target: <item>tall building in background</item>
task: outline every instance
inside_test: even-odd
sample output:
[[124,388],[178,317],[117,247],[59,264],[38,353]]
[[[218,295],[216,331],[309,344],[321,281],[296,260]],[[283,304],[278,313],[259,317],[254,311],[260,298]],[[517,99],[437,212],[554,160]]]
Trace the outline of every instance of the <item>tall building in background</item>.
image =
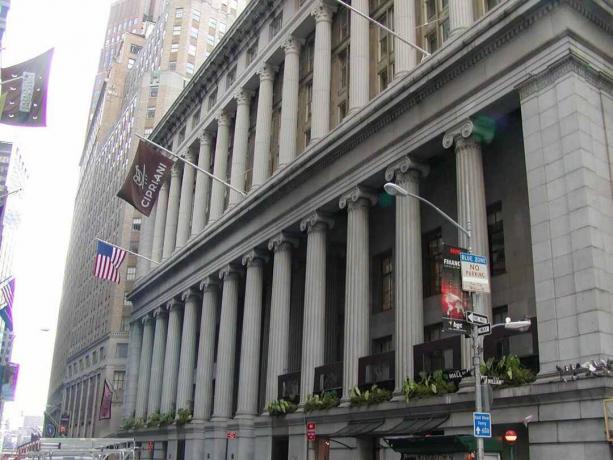
[[[61,428],[67,436],[104,436],[117,431],[122,415],[121,407],[126,376],[126,364],[129,320],[132,307],[125,294],[132,289],[137,270],[137,259],[131,255],[125,259],[121,273],[121,282],[117,285],[94,278],[92,274],[96,237],[136,251],[138,247],[142,216],[116,197],[138,143],[135,134],[149,135],[194,73],[226,31],[238,13],[237,1],[231,0],[160,0],[147,2],[126,0],[112,4],[117,16],[110,19],[101,58],[107,68],[99,88],[94,88],[94,101],[80,163],[80,177],[75,204],[71,238],[67,258],[48,397],[48,413],[61,424]],[[111,417],[101,421],[99,415],[102,391],[106,382],[112,390]],[[120,23],[132,25],[121,27],[121,39],[117,42],[115,35]]]

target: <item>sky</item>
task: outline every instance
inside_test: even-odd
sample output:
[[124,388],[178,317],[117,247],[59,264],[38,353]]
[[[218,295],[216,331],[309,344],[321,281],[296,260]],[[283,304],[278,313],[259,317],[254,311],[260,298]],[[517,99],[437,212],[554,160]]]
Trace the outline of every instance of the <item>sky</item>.
[[31,176],[23,193],[22,222],[15,250],[15,263],[16,291],[13,311],[15,339],[12,360],[20,365],[16,402],[6,402],[4,416],[13,428],[20,426],[22,415],[42,415],[45,408],[67,249],[70,235],[73,208],[79,172],[78,164],[83,145],[92,88],[104,35],[111,0],[13,0],[8,14],[7,27],[2,43],[1,58],[2,66],[6,67],[31,58],[51,48],[55,48],[50,77],[46,128],[23,128],[0,125],[0,140],[16,143],[24,157]]

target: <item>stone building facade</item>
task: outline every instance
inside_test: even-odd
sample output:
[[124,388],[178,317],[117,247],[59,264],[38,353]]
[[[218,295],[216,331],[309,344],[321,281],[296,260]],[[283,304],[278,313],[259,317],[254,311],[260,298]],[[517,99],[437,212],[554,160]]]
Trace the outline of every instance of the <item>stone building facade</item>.
[[[532,319],[531,332],[514,336],[500,328],[483,343],[485,357],[513,353],[539,374],[535,383],[493,391],[491,410],[496,438],[510,427],[518,431],[517,458],[611,458],[610,446],[605,442],[602,400],[612,395],[610,376],[561,380],[555,367],[609,358],[613,349],[613,246],[611,9],[602,2],[511,0],[500,2],[461,0],[413,2],[402,0],[353,0],[352,5],[394,28],[400,35],[432,52],[428,57],[335,3],[318,0],[253,0],[150,134],[152,139],[232,184],[240,193],[178,162],[150,218],[143,220],[139,251],[156,262],[142,265],[130,297],[132,304],[125,414],[141,421],[127,433],[142,444],[142,457],[177,459],[375,459],[400,458],[385,439],[442,436],[445,440],[471,433],[474,396],[469,383],[455,393],[404,402],[402,383],[422,372],[470,367],[468,340],[441,332],[440,277],[442,243],[463,246],[490,257],[492,294],[479,296],[473,308],[501,324],[506,317]],[[470,241],[439,214],[409,198],[390,198],[382,188],[390,180],[436,204],[473,232]],[[353,387],[368,388],[374,383],[393,390],[392,400],[363,408],[349,403]],[[305,414],[302,407],[310,395],[329,389],[339,392],[340,407]],[[281,399],[296,401],[298,412],[275,418],[267,412],[268,403]],[[193,413],[190,423],[141,426],[161,415],[173,417],[181,410]],[[316,422],[317,440],[306,441],[306,421]],[[487,447],[508,459],[508,446]]]

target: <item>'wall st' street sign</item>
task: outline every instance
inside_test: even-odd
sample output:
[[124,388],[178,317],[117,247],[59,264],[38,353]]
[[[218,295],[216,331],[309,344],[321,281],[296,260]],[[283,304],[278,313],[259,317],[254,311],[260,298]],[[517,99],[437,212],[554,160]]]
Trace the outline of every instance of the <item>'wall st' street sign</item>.
[[490,293],[489,273],[487,261],[486,257],[468,253],[461,253],[460,256],[462,283],[462,290],[471,292]]

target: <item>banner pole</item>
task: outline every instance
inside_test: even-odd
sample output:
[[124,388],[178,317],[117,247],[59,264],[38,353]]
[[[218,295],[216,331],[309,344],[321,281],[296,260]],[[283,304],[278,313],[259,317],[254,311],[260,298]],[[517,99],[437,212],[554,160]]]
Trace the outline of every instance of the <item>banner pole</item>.
[[157,262],[147,257],[132,251],[106,241],[99,238],[96,238],[96,240],[114,247],[122,250],[126,252],[135,256],[140,257],[144,259],[154,263],[158,265],[161,263]]
[[240,194],[244,197],[248,195],[246,193],[233,186],[227,182],[221,179],[209,172],[199,167],[195,164],[189,161],[166,148],[136,133],[134,135],[140,139],[162,150],[189,165],[208,176]]

